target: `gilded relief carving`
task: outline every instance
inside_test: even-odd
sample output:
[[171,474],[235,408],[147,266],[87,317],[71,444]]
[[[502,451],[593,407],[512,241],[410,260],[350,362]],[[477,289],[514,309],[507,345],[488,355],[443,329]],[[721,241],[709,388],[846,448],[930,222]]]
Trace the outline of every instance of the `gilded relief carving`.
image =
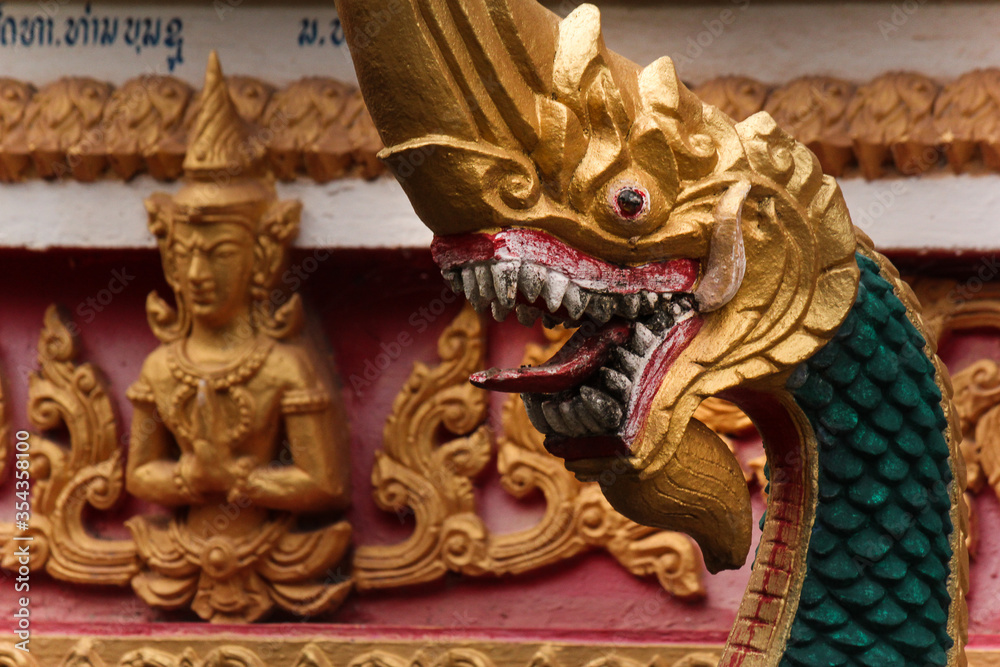
[[31,157],[27,132],[29,124],[27,114],[31,100],[36,91],[33,85],[8,78],[2,77],[0,81],[0,182],[14,182],[19,180],[30,165]]
[[146,167],[151,175],[161,180],[170,180],[178,177],[182,171],[183,143],[179,152],[172,149],[174,134],[182,130],[185,119],[185,111],[195,91],[186,83],[173,77],[156,75],[139,77],[128,81],[113,93],[103,114],[106,131],[106,150],[112,170],[124,180],[130,179]]
[[900,173],[910,175],[920,174],[936,166],[938,162],[937,146],[940,139],[939,129],[935,125],[933,112],[940,85],[932,79],[922,74],[910,72],[896,72],[883,75],[857,89],[847,112],[850,119],[850,131],[858,161],[864,176],[869,179],[880,178],[884,172],[884,164],[891,157]]
[[[528,643],[466,642],[439,642],[407,643],[369,639],[354,642],[316,641],[306,643],[291,641],[268,645],[265,640],[226,641],[214,643],[198,640],[184,648],[185,640],[178,638],[148,645],[133,640],[110,638],[99,642],[85,638],[70,644],[57,656],[58,647],[46,652],[47,665],[64,667],[425,667],[716,667],[720,654],[709,649],[680,646],[576,646],[553,644],[539,646]],[[0,644],[0,665],[7,667],[35,667],[42,664],[29,655]],[[71,638],[59,638],[58,644],[73,642]]]
[[[701,556],[693,542],[684,535],[637,524],[615,511],[604,497],[597,484],[578,482],[559,460],[547,453],[543,445],[543,436],[532,427],[521,396],[511,396],[505,401],[502,416],[503,433],[498,440],[498,464],[504,488],[519,499],[537,489],[543,491],[547,504],[546,515],[539,524],[526,531],[495,537],[495,559],[505,563],[504,571],[524,571],[560,561],[592,548],[604,548],[628,570],[637,576],[655,575],[664,590],[681,599],[698,599],[705,596]],[[551,342],[546,349],[533,344],[528,347],[521,365],[537,365],[552,357],[569,338],[573,331],[561,329],[546,332]]]
[[[1000,70],[984,68],[942,84],[917,73],[892,73],[858,85],[815,75],[776,86],[739,75],[707,80],[693,90],[698,96],[740,122],[764,108],[781,117],[782,127],[816,151],[826,172],[836,176],[857,161],[865,178],[882,178],[890,162],[903,174],[918,174],[938,166],[932,149],[942,146],[954,171],[965,171],[976,159],[993,172],[1000,170],[1000,111],[997,100]],[[197,112],[198,95],[179,79],[160,75],[135,78],[113,92],[109,84],[81,78],[43,86],[40,93],[31,83],[0,77],[0,182],[14,182],[30,176],[32,160],[41,161],[36,175],[48,177],[67,175],[82,181],[94,180],[108,165],[114,174],[126,180],[143,171],[162,181],[180,177],[189,132]],[[376,157],[382,145],[358,92],[333,78],[309,77],[279,88],[253,77],[235,76],[228,79],[230,93],[241,115],[258,127],[257,138],[266,145],[272,170],[280,179],[291,180],[303,173],[320,182],[352,175],[373,178],[385,170]],[[64,113],[58,109],[75,109],[63,123],[52,121]],[[123,111],[120,100],[131,99],[134,107]],[[69,156],[65,150],[76,143],[80,147]]]
[[[415,516],[415,531],[407,541],[393,546],[358,546],[354,566],[359,589],[388,588],[436,580],[450,570],[473,576],[519,574],[552,564],[594,548],[604,548],[635,576],[656,576],[663,589],[682,599],[697,599],[705,595],[700,554],[688,537],[635,524],[614,511],[594,484],[579,484],[558,460],[545,453],[539,434],[531,428],[521,399],[512,399],[504,405],[497,455],[502,487],[519,499],[537,489],[546,496],[546,514],[535,527],[508,534],[492,534],[477,514],[471,483],[490,461],[492,452],[484,392],[468,384],[468,376],[484,362],[485,334],[477,315],[467,306],[438,341],[442,362],[432,369],[418,363],[404,389],[398,396],[383,434],[384,449],[377,454],[373,479],[376,501],[383,510]],[[534,363],[550,356],[552,349],[530,346],[524,363]],[[442,425],[450,435],[441,442]],[[552,338],[566,338],[565,331]]]
[[[29,418],[33,426],[41,431],[65,428],[69,435],[69,444],[65,445],[41,435],[32,434],[30,448],[33,485],[32,489],[30,530],[33,568],[46,571],[54,578],[74,583],[125,585],[136,572],[135,548],[131,541],[96,537],[85,521],[89,509],[108,510],[121,498],[124,485],[124,473],[114,410],[101,374],[89,363],[77,364],[79,343],[68,327],[69,322],[54,305],[47,309],[38,347],[40,370],[29,378]],[[0,527],[0,550],[3,568],[16,570],[12,525]]]
[[359,93],[353,88],[332,79],[313,77],[295,82],[277,94],[268,110],[266,125],[275,127],[275,136],[268,144],[268,153],[273,168],[280,179],[290,180],[303,170],[319,183],[343,177],[353,168],[359,168],[364,178],[373,178],[385,171],[375,156],[382,146]]
[[172,517],[137,517],[128,521],[143,569],[130,583],[147,604],[166,609],[190,607],[203,618],[215,622],[256,621],[276,606],[299,615],[315,615],[338,605],[351,589],[349,576],[332,577],[350,544],[350,526],[343,521],[308,530],[298,527],[298,515],[342,510],[348,502],[348,441],[342,409],[319,368],[316,352],[298,335],[303,319],[301,300],[274,292],[277,280],[287,265],[287,250],[298,229],[300,204],[277,201],[272,183],[264,174],[264,147],[249,141],[249,127],[236,110],[213,53],[185,164],[185,185],[175,197],[158,194],[147,200],[150,228],[158,240],[166,278],[174,292],[175,308],[153,293],[148,300],[149,322],[163,344],[145,360],[139,380],[127,391],[134,408],[127,475],[129,493],[175,509]]
[[968,73],[945,85],[935,103],[934,116],[939,135],[947,147],[946,151],[949,163],[956,173],[961,173],[979,150],[984,165],[991,170],[1000,170],[1000,69],[980,69]]
[[112,94],[112,85],[87,77],[66,77],[43,87],[33,96],[25,114],[27,125],[27,143],[36,172],[43,178],[55,178],[70,174],[77,180],[86,182],[95,180],[106,168],[107,161],[100,132],[91,132],[100,125],[105,107]]
[[854,157],[848,132],[848,119],[847,110],[855,91],[854,85],[849,82],[831,77],[812,76],[799,78],[772,91],[764,108],[771,114],[779,125],[815,153],[825,173],[840,177]]
[[710,80],[693,89],[693,92],[707,103],[717,107],[736,121],[742,121],[763,109],[766,100],[770,91],[767,85],[748,77],[740,76],[726,76]]

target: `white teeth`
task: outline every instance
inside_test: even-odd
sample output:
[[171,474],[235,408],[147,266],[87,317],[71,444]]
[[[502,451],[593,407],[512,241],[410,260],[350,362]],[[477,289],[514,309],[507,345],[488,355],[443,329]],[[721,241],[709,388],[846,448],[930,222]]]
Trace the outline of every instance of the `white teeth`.
[[522,293],[529,303],[534,303],[539,296],[544,286],[547,273],[546,269],[537,265],[525,261],[521,266],[519,274],[519,286]]
[[548,275],[542,290],[542,295],[550,312],[554,313],[559,308],[562,303],[563,298],[570,284],[570,280],[560,273],[552,270]]
[[454,293],[460,294],[464,291],[461,271],[457,270],[448,270],[441,272],[444,278]]
[[637,376],[642,366],[642,358],[620,347],[615,346],[612,351],[612,356],[619,366],[628,376],[633,377]]
[[563,300],[563,304],[566,308],[570,318],[577,321],[584,313],[591,298],[589,293],[582,289],[574,283],[570,283],[566,290]]
[[641,322],[637,322],[633,329],[633,336],[630,342],[633,342],[633,350],[642,355],[659,341],[658,337],[652,332]]
[[499,301],[505,308],[509,309],[513,308],[517,293],[517,283],[519,268],[519,262],[499,262],[493,265],[491,268],[496,295]]
[[602,367],[599,372],[605,386],[615,394],[620,399],[627,402],[631,392],[632,386],[632,381],[625,375],[613,369]]
[[511,311],[511,308],[504,307],[499,301],[492,301],[491,308],[494,319],[498,322],[503,322]]
[[607,430],[617,429],[622,417],[622,408],[613,398],[601,391],[585,385],[581,389],[581,395],[584,404],[599,423]]
[[518,304],[516,307],[516,315],[519,322],[524,326],[529,327],[533,326],[535,322],[542,313],[536,308],[522,304]]
[[618,309],[619,314],[628,319],[635,319],[638,314],[640,306],[640,294],[631,294],[622,295],[619,300]]
[[475,272],[472,266],[467,266],[462,269],[461,275],[464,287],[464,293],[467,300],[472,301],[474,296],[476,296],[478,301],[478,289],[475,277]]
[[556,431],[560,433],[568,433],[569,429],[563,420],[559,404],[554,400],[549,400],[542,403],[542,411],[549,425]]
[[640,294],[640,308],[641,312],[648,313],[655,310],[658,300],[658,294],[644,290]]
[[586,428],[588,432],[594,434],[602,432],[603,428],[586,407],[581,397],[575,397],[572,401],[574,411],[581,424]]
[[568,431],[568,435],[577,437],[586,435],[588,430],[577,416],[571,401],[565,401],[560,403],[559,410]]
[[609,295],[595,295],[591,301],[587,311],[590,316],[599,323],[603,324],[609,321],[615,310],[615,298]]
[[525,406],[529,419],[534,427],[543,434],[547,434],[552,432],[543,412],[540,398],[536,395],[528,393],[522,393],[521,396]]
[[468,300],[477,312],[483,312],[489,304],[489,299],[483,298],[480,292],[476,275],[476,269],[468,266],[462,270],[462,277],[466,299]]
[[480,264],[475,267],[475,274],[478,285],[480,297],[485,300],[489,301],[495,298],[496,294],[493,288],[493,282],[492,273],[489,266],[485,264]]

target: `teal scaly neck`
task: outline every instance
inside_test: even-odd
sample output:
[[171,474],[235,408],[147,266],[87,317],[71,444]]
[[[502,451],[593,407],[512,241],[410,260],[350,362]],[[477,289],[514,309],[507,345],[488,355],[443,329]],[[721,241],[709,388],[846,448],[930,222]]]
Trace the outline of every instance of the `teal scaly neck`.
[[816,515],[807,554],[805,579],[781,667],[819,667],[849,665],[872,667],[945,667],[954,642],[948,632],[950,603],[949,582],[953,552],[950,484],[952,477],[941,392],[935,381],[935,368],[925,352],[925,340],[907,317],[906,308],[872,260],[858,254],[861,277],[857,301],[834,340],[796,371],[788,386],[815,431],[818,448],[818,493]]

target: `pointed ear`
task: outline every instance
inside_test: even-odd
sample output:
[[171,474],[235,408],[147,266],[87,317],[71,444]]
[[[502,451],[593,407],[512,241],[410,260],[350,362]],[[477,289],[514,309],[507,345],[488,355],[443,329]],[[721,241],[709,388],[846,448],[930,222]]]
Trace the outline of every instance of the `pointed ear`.
[[298,234],[302,208],[301,202],[294,200],[273,202],[262,216],[262,231],[284,245],[288,245]]

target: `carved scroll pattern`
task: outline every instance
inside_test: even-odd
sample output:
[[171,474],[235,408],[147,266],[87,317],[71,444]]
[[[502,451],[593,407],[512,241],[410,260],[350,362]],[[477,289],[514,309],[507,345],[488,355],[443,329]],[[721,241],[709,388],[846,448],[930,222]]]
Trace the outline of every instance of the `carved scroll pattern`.
[[[0,182],[16,182],[32,176],[51,179],[67,176],[82,182],[93,182],[109,170],[125,181],[144,171],[163,181],[180,177],[189,134],[200,107],[200,94],[178,78],[159,75],[145,75],[129,80],[119,87],[86,77],[66,77],[36,89],[32,84],[0,77]],[[252,126],[252,140],[266,147],[272,170],[282,179],[293,179],[302,172],[320,182],[355,175],[372,179],[385,171],[376,156],[382,146],[358,90],[331,78],[310,77],[293,83],[279,91],[269,83],[248,76],[232,76],[227,79],[229,92],[242,118]]]
[[[96,538],[86,526],[84,516],[88,506],[100,510],[110,509],[120,498],[124,487],[124,472],[114,411],[104,382],[91,364],[77,364],[78,345],[63,316],[55,306],[50,306],[46,312],[38,347],[41,370],[29,378],[29,420],[40,431],[66,427],[71,446],[65,446],[43,436],[32,434],[30,464],[34,485],[32,490],[31,543],[33,568],[43,567],[54,578],[75,583],[126,585],[137,570],[135,547],[133,541]],[[2,542],[3,567],[14,567],[10,526],[5,526]]]
[[[169,646],[148,645],[130,649],[109,651],[105,647],[109,644],[130,645],[136,642],[125,639],[98,642],[85,638],[78,641],[58,663],[59,667],[248,667],[265,667],[281,665],[293,667],[491,667],[521,665],[525,667],[567,667],[578,664],[587,667],[715,667],[720,657],[719,653],[660,647],[658,652],[670,656],[666,661],[658,655],[655,646],[629,652],[648,655],[640,658],[623,656],[604,647],[582,647],[572,653],[584,655],[590,653],[598,656],[583,662],[575,655],[572,663],[560,655],[560,649],[544,646],[533,651],[528,645],[503,646],[500,663],[491,657],[496,645],[454,646],[444,642],[414,647],[406,650],[375,648],[376,642],[343,644],[311,643],[297,646],[290,642],[286,645],[268,646],[266,650],[255,650],[249,645],[221,642],[208,652],[199,652],[190,646],[179,653],[172,652]],[[30,654],[14,649],[11,645],[0,644],[0,665],[14,667],[38,667],[41,663]],[[101,657],[116,653],[121,658]]]
[[[438,341],[442,363],[433,369],[418,364],[395,404],[384,433],[384,450],[378,452],[373,477],[376,501],[382,509],[399,513],[413,511],[416,529],[409,539],[397,545],[359,547],[354,564],[359,589],[386,588],[431,581],[451,570],[474,576],[521,573],[555,563],[592,548],[604,547],[635,575],[655,575],[666,590],[680,598],[698,598],[704,595],[700,554],[688,537],[635,525],[612,510],[596,485],[580,485],[558,461],[544,453],[540,435],[531,427],[519,398],[504,408],[504,435],[499,444],[498,463],[504,489],[520,498],[539,488],[548,502],[545,516],[535,527],[510,534],[492,535],[476,512],[471,480],[484,469],[492,456],[489,432],[484,424],[487,406],[484,392],[468,384],[468,374],[482,367],[484,359],[484,333],[477,315],[467,306]],[[458,437],[439,443],[441,426]],[[546,354],[537,346],[528,353],[533,358]]]
[[[855,161],[868,179],[884,177],[888,161],[902,174],[920,174],[937,166],[941,154],[957,174],[978,162],[989,171],[1000,171],[1000,69],[979,69],[951,81],[938,82],[918,73],[890,73],[859,85],[818,76],[806,76],[775,87],[746,77],[722,77],[703,82],[694,92],[738,121],[764,109],[774,113],[782,126],[817,153],[825,172],[839,177]],[[0,182],[14,182],[33,175],[49,178],[68,175],[80,181],[95,181],[107,168],[125,180],[144,170],[156,178],[170,180],[178,177],[198,96],[181,80],[166,76],[145,76],[130,80],[116,90],[109,84],[82,77],[67,78],[42,86],[0,77]],[[359,94],[338,80],[313,77],[297,81],[281,89],[251,77],[230,77],[230,90],[242,115],[260,130],[255,134],[267,147],[272,169],[283,180],[305,173],[320,182],[353,174],[371,178],[385,171],[375,156],[382,147]]]
[[[639,525],[616,512],[607,501],[597,484],[581,484],[567,471],[562,461],[548,454],[543,447],[543,436],[530,424],[522,399],[514,394],[506,402],[502,412],[503,434],[499,439],[498,464],[504,489],[520,499],[537,489],[543,493],[547,504],[545,516],[537,525],[525,531],[496,537],[490,555],[504,567],[503,572],[521,572],[560,561],[592,548],[604,548],[629,571],[638,576],[655,575],[663,588],[677,598],[696,599],[705,595],[700,554],[691,540],[682,534]],[[522,364],[538,364],[550,358],[561,347],[572,331],[547,332],[552,343],[546,348],[536,345],[529,346]]]

